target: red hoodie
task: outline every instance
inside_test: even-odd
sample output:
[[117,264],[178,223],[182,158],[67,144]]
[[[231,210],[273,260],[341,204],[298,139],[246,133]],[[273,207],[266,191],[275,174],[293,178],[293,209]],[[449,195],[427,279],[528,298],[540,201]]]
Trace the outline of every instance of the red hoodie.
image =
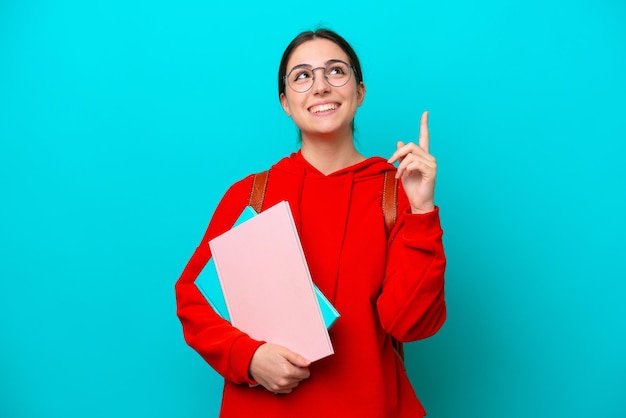
[[204,236],[176,284],[177,312],[182,324],[185,339],[225,380],[220,417],[224,418],[241,417],[377,417],[421,417],[425,413],[407,377],[403,363],[392,347],[392,337],[402,341],[412,341],[429,337],[436,333],[445,321],[444,280],[445,260],[438,210],[422,215],[411,214],[407,198],[398,181],[398,219],[390,237],[386,237],[382,206],[383,172],[396,169],[382,158],[374,157],[326,176],[311,165],[298,152],[280,161],[271,168],[263,208],[269,208],[283,199],[289,202],[313,280],[341,315],[330,331],[335,354],[314,363],[309,367],[311,375],[288,395],[275,395],[260,386],[250,387],[254,382],[247,372],[254,352],[264,342],[254,340],[229,324],[213,311],[194,284],[195,279],[210,257],[209,240],[231,228],[248,201],[252,183],[251,175],[232,185],[218,205]]

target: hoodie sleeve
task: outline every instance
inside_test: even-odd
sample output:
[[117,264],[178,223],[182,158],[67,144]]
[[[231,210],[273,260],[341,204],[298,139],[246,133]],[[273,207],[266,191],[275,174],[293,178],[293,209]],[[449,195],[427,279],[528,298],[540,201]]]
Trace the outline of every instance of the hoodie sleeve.
[[442,241],[443,232],[440,223],[438,206],[431,213],[421,214],[412,214],[405,194],[399,183],[398,204],[398,220],[389,238],[386,269],[381,293],[377,301],[377,308],[383,328],[397,340],[404,342],[427,338],[435,334],[442,326],[446,317],[446,308],[444,296],[444,274],[446,263]]
[[195,285],[195,280],[211,256],[208,242],[213,238],[230,229],[247,203],[253,177],[247,177],[230,188],[219,203],[202,239],[175,285],[175,291],[178,317],[181,322],[185,341],[225,379],[234,383],[256,383],[249,377],[248,370],[253,354],[263,342],[254,340],[233,326],[214,311]]

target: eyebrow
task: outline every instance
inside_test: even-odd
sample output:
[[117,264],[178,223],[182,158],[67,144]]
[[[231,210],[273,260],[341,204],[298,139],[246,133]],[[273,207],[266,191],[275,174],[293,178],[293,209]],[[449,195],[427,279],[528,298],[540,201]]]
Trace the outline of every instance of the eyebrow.
[[[306,68],[310,69],[314,67],[313,66],[309,64],[303,64],[305,63],[296,65],[290,69],[287,73],[289,73],[296,69],[301,68]],[[330,64],[338,62],[344,63],[348,64],[344,60],[338,59],[330,59],[324,63],[324,67]]]

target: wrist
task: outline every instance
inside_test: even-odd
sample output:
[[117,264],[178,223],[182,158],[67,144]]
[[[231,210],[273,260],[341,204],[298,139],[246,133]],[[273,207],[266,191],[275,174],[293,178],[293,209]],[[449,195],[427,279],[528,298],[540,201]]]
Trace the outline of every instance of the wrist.
[[415,207],[411,206],[411,213],[414,214],[424,214],[429,213],[435,210],[435,206],[434,203],[430,203],[432,204],[421,205],[423,206]]

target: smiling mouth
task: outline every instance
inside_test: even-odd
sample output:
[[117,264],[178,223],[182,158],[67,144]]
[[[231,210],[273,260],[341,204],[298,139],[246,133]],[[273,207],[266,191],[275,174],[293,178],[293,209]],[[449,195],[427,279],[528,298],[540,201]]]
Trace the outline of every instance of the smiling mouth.
[[314,113],[312,114],[317,114],[337,109],[340,105],[336,103],[327,103],[325,104],[313,106],[309,108],[309,112]]

